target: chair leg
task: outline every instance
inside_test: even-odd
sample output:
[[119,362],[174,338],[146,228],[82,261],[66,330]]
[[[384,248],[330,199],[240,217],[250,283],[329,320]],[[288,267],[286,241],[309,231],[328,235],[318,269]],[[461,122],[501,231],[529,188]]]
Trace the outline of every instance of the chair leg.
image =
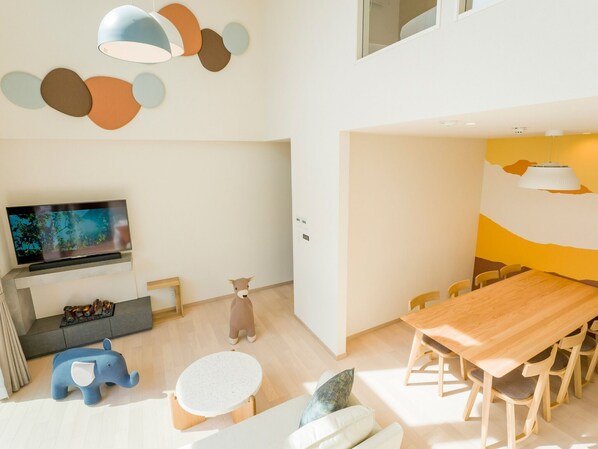
[[586,378],[585,377],[586,382],[592,382],[593,378],[594,372],[598,366],[598,346],[594,352],[594,353],[587,371]]
[[[562,404],[566,399],[570,383],[580,359],[579,352],[579,348],[575,348],[571,353],[564,375],[561,377],[562,381],[557,397],[556,401],[557,405]],[[576,376],[575,381],[575,390],[577,396],[578,390],[577,383],[581,376]]]
[[543,394],[543,417],[545,421],[550,422],[551,420],[551,402],[550,387],[550,383],[548,379]]
[[464,421],[467,421],[469,418],[477,395],[480,389],[480,385],[476,383],[473,383],[471,391],[467,401],[463,416]]
[[408,385],[410,375],[414,365],[416,361],[419,357],[421,343],[423,334],[419,331],[416,331],[413,339],[412,346],[409,358],[407,367],[404,381],[404,385]]
[[575,396],[580,399],[582,399],[582,384],[581,361],[581,357],[578,357],[577,361],[576,362],[573,377],[574,375],[574,384]]
[[444,357],[439,355],[438,358],[439,367],[438,370],[439,374],[438,383],[438,394],[441,398],[443,395],[443,390],[444,370],[444,364],[445,362]]
[[508,449],[516,449],[516,441],[515,418],[515,409],[514,404],[510,402],[506,402],[507,427],[507,443]]

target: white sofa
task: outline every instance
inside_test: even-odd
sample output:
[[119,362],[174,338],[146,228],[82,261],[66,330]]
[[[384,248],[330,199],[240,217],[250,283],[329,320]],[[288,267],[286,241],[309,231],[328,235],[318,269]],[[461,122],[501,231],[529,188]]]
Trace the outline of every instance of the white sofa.
[[[215,434],[203,439],[182,447],[181,449],[282,449],[286,439],[292,433],[297,430],[301,416],[311,396],[306,394],[292,399],[237,424],[224,429]],[[399,449],[403,438],[403,428],[397,423],[393,423],[383,429],[376,423],[368,438],[354,447],[356,449]],[[352,394],[348,405],[360,404]],[[308,446],[309,448],[318,446]]]

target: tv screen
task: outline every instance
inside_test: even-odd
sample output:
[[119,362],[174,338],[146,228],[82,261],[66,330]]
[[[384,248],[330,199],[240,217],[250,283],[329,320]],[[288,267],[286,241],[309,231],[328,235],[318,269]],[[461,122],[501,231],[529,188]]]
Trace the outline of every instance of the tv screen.
[[7,207],[8,219],[18,264],[52,261],[62,259],[118,252],[132,249],[126,203],[125,199],[110,201],[48,205]]

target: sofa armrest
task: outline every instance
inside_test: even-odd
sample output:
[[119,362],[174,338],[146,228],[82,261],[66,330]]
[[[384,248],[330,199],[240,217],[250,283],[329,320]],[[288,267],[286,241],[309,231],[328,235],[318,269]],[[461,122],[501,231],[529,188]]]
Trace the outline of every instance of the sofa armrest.
[[373,435],[358,445],[353,448],[355,449],[399,449],[401,445],[404,431],[400,425],[395,422]]

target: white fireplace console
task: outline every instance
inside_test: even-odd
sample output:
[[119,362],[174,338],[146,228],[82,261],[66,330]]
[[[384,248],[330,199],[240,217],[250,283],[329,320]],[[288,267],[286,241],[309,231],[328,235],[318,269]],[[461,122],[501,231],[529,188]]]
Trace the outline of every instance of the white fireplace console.
[[58,283],[73,280],[119,273],[132,270],[132,258],[131,253],[124,253],[120,259],[95,262],[30,272],[27,267],[15,268],[5,275],[1,280],[7,303],[18,335],[23,335],[27,333],[36,319],[30,288],[35,286]]
[[62,315],[36,319],[31,293],[31,287],[130,271],[132,267],[131,253],[124,253],[122,258],[62,267],[30,272],[27,267],[14,269],[1,279],[7,303],[26,357],[30,358],[63,350],[70,347],[85,345],[107,338],[121,336],[144,330],[151,329],[153,324],[150,297],[144,297],[116,303],[114,316],[72,325],[60,328]]

